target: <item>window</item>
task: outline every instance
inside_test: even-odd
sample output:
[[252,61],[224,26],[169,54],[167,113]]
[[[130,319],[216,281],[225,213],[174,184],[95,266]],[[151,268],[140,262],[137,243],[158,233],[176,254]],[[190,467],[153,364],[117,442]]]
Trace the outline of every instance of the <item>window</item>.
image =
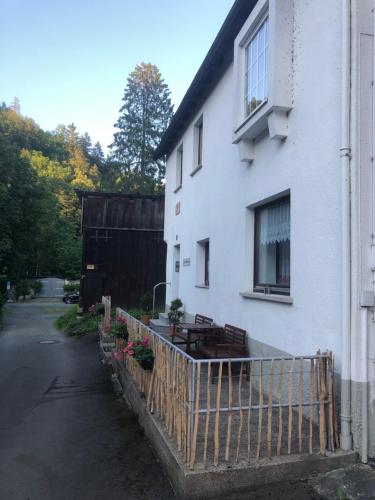
[[209,251],[210,249],[209,244],[209,240],[207,240],[204,244],[204,282],[205,286],[209,286]]
[[199,122],[196,126],[197,146],[197,165],[195,166],[199,167],[202,166],[202,161],[203,133],[203,119],[201,118]]
[[258,0],[234,41],[234,63],[233,72],[234,80],[233,143],[238,144],[242,141],[251,142],[268,130],[270,140],[284,140],[289,134],[288,120],[293,106],[293,80],[290,76],[294,72],[293,61],[293,51],[295,7],[295,0]]
[[247,116],[257,109],[262,104],[267,100],[268,86],[268,17],[263,22],[250,40],[245,49],[246,53],[245,92],[245,116]]
[[257,292],[281,294],[286,295],[290,295],[290,198],[289,196],[255,209],[255,234],[254,291]]
[[178,148],[177,153],[176,174],[176,189],[179,189],[182,185],[183,164],[183,145],[182,145]]
[[201,116],[194,126],[194,142],[193,169],[191,175],[193,175],[202,167],[203,159],[202,160],[203,152],[203,116]]
[[210,254],[210,247],[209,238],[201,241],[197,242],[197,286],[204,287],[209,287],[209,270],[210,264],[209,266]]

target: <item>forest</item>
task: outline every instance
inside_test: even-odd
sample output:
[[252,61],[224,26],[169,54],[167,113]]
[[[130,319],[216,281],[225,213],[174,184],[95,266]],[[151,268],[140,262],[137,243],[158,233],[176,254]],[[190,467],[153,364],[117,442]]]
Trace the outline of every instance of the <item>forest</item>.
[[80,227],[80,208],[76,190],[136,192],[149,194],[164,192],[164,163],[153,159],[153,153],[173,114],[169,90],[155,65],[140,63],[128,77],[113,143],[106,158],[99,142],[93,145],[88,133],[79,134],[74,124],[57,126],[54,131],[45,131],[31,118],[23,116],[16,110],[0,103],[0,280],[17,281],[21,279],[50,275],[55,275],[70,279],[79,279],[81,254]]

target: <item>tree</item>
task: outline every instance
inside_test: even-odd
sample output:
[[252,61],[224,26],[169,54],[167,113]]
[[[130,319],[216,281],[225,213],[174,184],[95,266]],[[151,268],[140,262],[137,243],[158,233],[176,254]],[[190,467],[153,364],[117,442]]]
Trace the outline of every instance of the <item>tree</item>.
[[173,114],[173,108],[168,87],[164,82],[157,67],[151,64],[141,63],[135,67],[134,71],[128,77],[119,118],[115,126],[119,129],[114,135],[114,141],[111,146],[112,158],[120,162],[122,167],[121,172],[125,186],[132,185],[132,189],[147,192],[158,190],[165,175],[165,167],[164,162],[153,159],[153,154],[161,139],[162,135],[169,124]]

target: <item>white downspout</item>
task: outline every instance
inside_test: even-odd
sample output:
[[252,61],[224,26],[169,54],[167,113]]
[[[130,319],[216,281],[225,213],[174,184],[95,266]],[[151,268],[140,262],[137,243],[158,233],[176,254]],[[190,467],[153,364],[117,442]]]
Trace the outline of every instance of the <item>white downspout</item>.
[[367,463],[368,459],[368,383],[367,385],[368,377],[368,307],[361,307],[360,320],[361,318],[361,347],[360,345],[361,353],[360,357],[361,377],[361,418],[362,422],[361,449],[361,459],[362,463]]
[[342,0],[342,75],[341,98],[341,146],[340,150],[342,179],[341,184],[342,206],[342,330],[341,405],[341,428],[340,445],[342,449],[349,451],[352,447],[351,424],[351,317],[351,235],[350,228],[351,222],[350,203],[350,161],[351,157],[350,134],[350,91],[351,69],[350,65],[351,57],[351,0]]

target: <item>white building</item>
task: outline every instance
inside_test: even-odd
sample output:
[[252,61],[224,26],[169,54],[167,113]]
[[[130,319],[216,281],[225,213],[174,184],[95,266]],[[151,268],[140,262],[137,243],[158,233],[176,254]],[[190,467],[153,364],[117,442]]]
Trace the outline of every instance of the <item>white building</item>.
[[373,85],[374,81],[374,0],[237,0],[231,10],[176,113],[157,151],[157,156],[167,156],[165,235],[167,246],[167,281],[173,282],[167,291],[167,303],[179,296],[189,314],[199,313],[212,317],[219,324],[230,323],[245,329],[249,333],[251,355],[285,353],[294,355],[311,354],[320,349],[333,350],[341,386],[341,444],[344,449],[358,448],[364,461],[375,456],[375,395],[374,372],[375,348],[374,313],[374,229],[375,179],[373,173],[374,123]]

